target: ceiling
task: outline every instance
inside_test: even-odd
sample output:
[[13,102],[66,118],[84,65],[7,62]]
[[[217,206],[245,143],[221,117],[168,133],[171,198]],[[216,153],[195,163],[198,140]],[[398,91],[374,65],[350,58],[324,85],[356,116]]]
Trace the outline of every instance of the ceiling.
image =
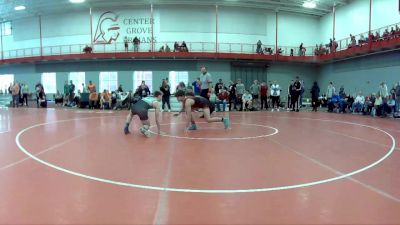
[[[245,7],[283,11],[288,12],[292,12],[317,16],[322,16],[331,12],[333,5],[339,7],[349,3],[351,0],[314,0],[317,4],[317,8],[313,9],[307,9],[302,6],[304,0],[88,0],[81,4],[72,4],[67,0],[0,0],[0,20],[11,20],[26,17],[38,15],[54,14],[75,11],[80,11],[89,10],[89,8],[100,8],[121,7],[125,7],[141,5],[148,5],[152,3],[156,6],[161,5],[213,5],[217,4],[220,6],[232,6]],[[22,5],[26,6],[26,10],[20,11],[15,11],[14,7],[18,5]]]

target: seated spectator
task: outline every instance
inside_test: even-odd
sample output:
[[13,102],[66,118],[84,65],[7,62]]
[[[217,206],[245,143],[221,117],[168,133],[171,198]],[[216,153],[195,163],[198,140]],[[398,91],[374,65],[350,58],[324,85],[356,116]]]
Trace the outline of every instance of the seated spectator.
[[328,99],[325,93],[324,94],[323,93],[321,97],[319,97],[319,100],[321,104],[321,107],[327,107],[328,101]]
[[177,86],[176,88],[176,92],[180,90],[183,90],[186,94],[187,90],[186,86],[184,82],[180,82]]
[[332,112],[336,109],[338,112],[340,108],[341,97],[340,99],[340,96],[335,92],[334,92],[331,99],[328,102],[328,112]]
[[92,47],[91,47],[88,45],[87,44],[83,50],[84,53],[92,53]]
[[144,82],[143,80],[141,84],[136,91],[137,94],[142,98],[144,98],[150,95],[150,92],[149,87],[145,84],[145,80]]
[[360,37],[359,41],[359,45],[361,45],[368,42],[367,41],[365,38],[363,34],[361,34]]
[[375,34],[375,41],[377,41],[381,40],[381,37],[379,32],[377,31]]
[[47,108],[47,101],[45,93],[42,91],[38,93],[38,100],[39,106],[43,108]]
[[176,43],[175,41],[174,46],[174,52],[180,52],[180,47],[177,41]]
[[394,27],[391,27],[391,29],[390,34],[391,38],[395,38],[396,31],[395,31]]
[[164,52],[164,46],[162,46],[159,50],[159,52]]
[[245,111],[248,110],[252,109],[252,96],[249,92],[249,91],[245,90],[247,91],[243,94],[242,99],[242,107]]
[[354,100],[352,107],[353,111],[353,113],[360,113],[361,115],[365,101],[365,99],[361,92],[360,91]]
[[103,109],[107,108],[108,109],[112,108],[111,107],[111,94],[107,91],[109,90],[104,89],[103,93],[101,95],[100,101],[100,105],[102,108]]
[[363,114],[366,115],[371,115],[373,109],[375,105],[376,98],[376,94],[374,93],[372,93],[371,96],[368,97],[368,95],[365,99]]
[[216,104],[218,113],[220,110],[221,112],[220,107],[221,103],[223,105],[222,107],[222,111],[224,112],[226,107],[227,102],[229,99],[229,94],[226,89],[221,89],[219,95],[218,93],[218,98]]
[[385,110],[387,114],[391,114],[393,112],[394,114],[395,110],[395,98],[394,100],[393,96],[389,96],[389,98],[387,102],[387,106],[386,110]]
[[54,96],[55,104],[57,106],[62,106],[63,104],[63,96],[59,91],[58,89],[57,92]]
[[184,52],[188,52],[188,48],[185,42],[186,41],[183,41],[180,47],[181,51]]
[[283,49],[279,48],[276,53],[277,55],[281,55],[282,54],[282,50]]
[[171,50],[169,46],[167,45],[166,44],[165,51],[166,52],[171,52]]
[[354,97],[354,95],[349,95],[347,98],[347,104],[349,111],[353,111],[353,110],[352,106],[355,100]]
[[271,55],[273,54],[273,49],[269,47],[267,48],[265,48],[264,51],[266,54]]
[[390,38],[390,34],[388,30],[389,29],[385,29],[385,30],[382,37],[385,39],[389,39]]

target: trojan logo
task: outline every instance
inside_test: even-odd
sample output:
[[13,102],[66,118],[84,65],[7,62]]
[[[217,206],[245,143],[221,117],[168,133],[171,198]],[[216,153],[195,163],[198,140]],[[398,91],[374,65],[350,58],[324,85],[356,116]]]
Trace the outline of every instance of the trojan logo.
[[120,34],[119,33],[120,28],[118,24],[118,18],[119,16],[113,12],[109,11],[107,11],[100,16],[97,26],[94,39],[94,43],[103,43],[109,44],[117,40]]

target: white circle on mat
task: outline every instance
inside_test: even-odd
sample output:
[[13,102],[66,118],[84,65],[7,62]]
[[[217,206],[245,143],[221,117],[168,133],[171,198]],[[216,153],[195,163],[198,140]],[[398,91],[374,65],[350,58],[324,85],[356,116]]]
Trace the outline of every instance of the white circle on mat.
[[[253,136],[241,137],[214,137],[190,137],[180,136],[168,134],[159,134],[161,136],[180,139],[199,140],[219,141],[236,140],[246,140],[250,139],[263,138],[275,135],[275,134],[279,133],[279,129],[270,126],[255,124],[235,123],[230,123],[235,125],[250,126],[254,126],[272,129],[274,131],[271,133]],[[176,124],[185,124],[183,123],[172,123],[168,124],[161,124],[161,126]],[[218,130],[224,131],[226,130],[222,127]],[[205,122],[199,122],[201,123],[196,123],[199,124],[208,124]],[[156,134],[158,133],[155,132],[150,130],[151,133]],[[153,128],[157,126],[154,125],[149,128]],[[192,131],[194,132],[198,131],[197,129],[196,131]],[[189,135],[191,131],[190,130]]]
[[[283,186],[246,189],[207,189],[185,188],[163,187],[158,186],[144,185],[112,180],[93,176],[70,170],[64,168],[41,159],[30,152],[20,143],[20,137],[26,132],[37,127],[53,124],[81,120],[85,120],[99,118],[105,118],[103,117],[91,117],[89,118],[71,119],[38,124],[28,127],[20,131],[16,136],[15,140],[18,147],[21,151],[32,159],[42,164],[65,173],[91,180],[115,185],[136,188],[159,191],[181,192],[190,193],[208,193],[212,194],[233,193],[250,193],[274,191],[284,190],[307,187],[331,182],[343,179],[363,172],[374,167],[382,162],[390,156],[394,152],[396,144],[394,137],[385,131],[375,127],[362,124],[341,121],[329,120],[322,120],[325,122],[331,122],[347,124],[373,129],[383,133],[389,137],[392,141],[392,146],[385,155],[374,162],[364,167],[354,171],[334,177],[305,183]],[[304,118],[295,118],[299,120]],[[306,118],[312,120],[314,119]]]

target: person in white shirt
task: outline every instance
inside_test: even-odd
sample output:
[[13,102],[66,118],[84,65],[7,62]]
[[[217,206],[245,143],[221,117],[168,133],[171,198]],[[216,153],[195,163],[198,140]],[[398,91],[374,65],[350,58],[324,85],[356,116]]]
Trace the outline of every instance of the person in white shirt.
[[245,111],[251,109],[252,107],[252,103],[253,99],[251,93],[250,95],[249,91],[247,91],[243,94],[242,99],[243,105],[242,107]]
[[272,113],[274,110],[274,108],[278,110],[276,111],[279,111],[280,95],[281,89],[279,85],[278,83],[277,85],[277,81],[274,81],[272,85],[271,86],[271,91],[272,107]]
[[329,101],[330,97],[331,99],[333,94],[335,91],[335,87],[333,86],[333,82],[330,82],[327,89],[326,96],[328,99]]
[[356,97],[352,106],[353,110],[353,114],[354,113],[358,112],[361,113],[365,100],[365,98],[366,97],[362,96],[362,92],[360,91]]

